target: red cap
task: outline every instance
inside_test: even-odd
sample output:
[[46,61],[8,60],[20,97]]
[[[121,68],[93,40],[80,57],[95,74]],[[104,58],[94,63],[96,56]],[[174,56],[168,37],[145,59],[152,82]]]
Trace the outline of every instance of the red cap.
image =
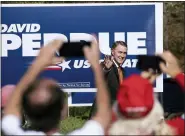
[[7,102],[10,98],[12,93],[16,86],[14,85],[7,85],[3,87],[1,91],[1,108],[6,107],[4,106],[8,103]]
[[[139,75],[133,74],[135,75],[132,75],[123,81],[123,82],[120,87],[117,95],[118,107],[120,111],[123,115],[124,116],[128,118],[138,118],[143,117],[149,113],[152,110],[154,101],[153,91],[153,87],[151,83],[146,79],[143,78]],[[130,113],[136,113],[137,116],[132,116],[134,115]]]

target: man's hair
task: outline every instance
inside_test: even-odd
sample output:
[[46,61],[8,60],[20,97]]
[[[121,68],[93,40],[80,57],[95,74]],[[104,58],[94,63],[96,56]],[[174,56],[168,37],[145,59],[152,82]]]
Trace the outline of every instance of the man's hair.
[[127,44],[123,41],[118,41],[114,42],[111,49],[115,49],[118,45],[123,45],[121,46],[127,47]]
[[61,110],[63,109],[64,105],[64,93],[57,84],[51,84],[46,87],[47,93],[49,93],[50,97],[45,101],[41,103],[33,103],[30,97],[33,92],[36,91],[40,91],[36,88],[38,88],[42,80],[40,79],[32,83],[27,89],[23,95],[22,105],[24,111],[31,123],[31,128],[38,131],[47,132],[54,128],[56,128],[60,122],[61,118]]

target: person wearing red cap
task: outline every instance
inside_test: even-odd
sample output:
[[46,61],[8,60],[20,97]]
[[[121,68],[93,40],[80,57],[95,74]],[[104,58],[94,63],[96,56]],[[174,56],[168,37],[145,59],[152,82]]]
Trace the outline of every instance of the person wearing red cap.
[[142,72],[141,75],[134,74],[124,80],[120,87],[118,91],[117,97],[117,101],[114,105],[113,107],[114,121],[108,132],[109,135],[157,135],[162,135],[167,134],[165,135],[174,134],[175,130],[164,122],[163,121],[163,113],[164,115],[163,109],[158,100],[154,97],[153,92],[153,88],[152,83],[155,81],[156,75],[152,74],[152,72]]
[[[137,75],[133,75],[124,81],[119,90],[117,97],[117,102],[114,104],[113,109],[112,120],[113,124],[109,130],[107,134],[135,134],[139,135],[143,134],[148,135],[152,134],[157,135],[184,135],[184,114],[180,117],[173,120],[169,120],[165,122],[161,120],[163,117],[163,110],[157,99],[153,99],[153,93],[152,84],[156,76],[150,79],[150,83],[146,80],[149,76],[149,73],[145,72],[141,76],[141,77]],[[162,63],[160,65],[161,70],[165,73],[176,79],[181,86],[184,92],[184,75],[181,71],[180,67],[176,58],[173,54],[166,50],[163,54],[158,54],[167,62],[167,66]],[[134,82],[134,86],[132,85]]]
[[[179,65],[179,63],[177,59],[171,52],[167,51],[166,51],[162,54],[159,55],[166,61],[167,65],[164,65],[162,62],[160,65],[161,70],[165,73],[169,75],[177,81],[182,88],[183,91],[185,91],[185,80],[184,82],[185,76],[183,72],[182,74],[182,71]],[[184,135],[185,133],[184,128],[185,130],[184,126],[185,128],[184,121],[185,121],[184,118],[184,113],[181,117],[177,117],[177,118],[170,120],[165,121],[171,126],[175,128],[177,133],[175,134],[178,135]]]

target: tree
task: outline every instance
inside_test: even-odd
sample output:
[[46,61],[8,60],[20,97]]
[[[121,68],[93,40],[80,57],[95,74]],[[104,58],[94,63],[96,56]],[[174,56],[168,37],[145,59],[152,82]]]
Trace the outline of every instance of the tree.
[[164,49],[168,49],[174,53],[179,59],[182,67],[184,70],[184,43],[185,45],[184,39],[185,21],[184,23],[185,7],[185,2],[165,2],[164,5],[165,6],[164,11]]

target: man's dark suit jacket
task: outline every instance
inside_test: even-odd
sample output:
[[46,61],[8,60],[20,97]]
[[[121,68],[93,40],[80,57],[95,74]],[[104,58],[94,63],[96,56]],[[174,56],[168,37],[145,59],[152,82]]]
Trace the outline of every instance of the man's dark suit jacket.
[[[103,70],[104,66],[104,63],[103,62],[99,64],[102,66],[102,67],[107,85],[110,96],[111,104],[112,105],[116,99],[117,92],[119,88],[120,82],[119,84],[119,79],[118,70],[115,64],[113,62],[113,64],[110,70],[108,71],[104,69]],[[94,114],[95,111],[96,113],[96,99],[95,99],[91,110],[90,117]],[[125,73],[123,68],[122,67],[123,78],[125,74],[123,73]]]

